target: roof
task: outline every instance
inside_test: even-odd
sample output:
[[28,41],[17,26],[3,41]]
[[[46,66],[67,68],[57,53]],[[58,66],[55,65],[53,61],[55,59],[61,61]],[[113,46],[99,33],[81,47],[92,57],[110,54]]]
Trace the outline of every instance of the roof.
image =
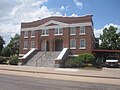
[[25,28],[36,27],[45,23],[49,21],[53,20],[65,23],[70,24],[75,23],[79,23],[92,22],[92,16],[94,15],[85,15],[87,16],[75,17],[69,17],[57,16],[53,16],[49,17],[39,20],[31,22],[24,23],[26,22],[21,23],[21,28]]
[[92,52],[120,52],[120,50],[105,50],[99,49],[101,50],[97,49],[99,50],[95,49],[97,50],[92,50]]

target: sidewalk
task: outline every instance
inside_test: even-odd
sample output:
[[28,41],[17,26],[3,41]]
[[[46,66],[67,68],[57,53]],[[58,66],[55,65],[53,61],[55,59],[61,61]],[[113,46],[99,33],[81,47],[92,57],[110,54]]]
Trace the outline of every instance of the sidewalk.
[[102,71],[88,70],[74,69],[68,68],[70,69],[64,68],[57,68],[43,67],[38,67],[24,66],[19,66],[5,65],[0,65],[0,70],[14,71],[23,72],[36,73],[51,74],[61,75],[76,76],[87,77],[102,78],[107,78],[116,79],[120,79],[120,69],[118,68],[103,68]]

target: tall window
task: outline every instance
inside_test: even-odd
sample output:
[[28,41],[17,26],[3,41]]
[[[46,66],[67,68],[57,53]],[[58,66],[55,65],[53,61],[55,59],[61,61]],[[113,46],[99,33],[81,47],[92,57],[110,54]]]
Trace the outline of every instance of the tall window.
[[71,39],[70,42],[70,49],[76,49],[76,39]]
[[35,37],[35,31],[31,31],[31,37]]
[[28,31],[24,31],[24,38],[28,38]]
[[31,46],[29,47],[34,48],[35,48],[35,41],[31,41]]
[[61,28],[57,28],[55,29],[54,30],[54,35],[62,35],[63,33],[63,29]]
[[80,39],[80,49],[86,49],[86,44],[85,39]]
[[70,35],[76,35],[76,27],[70,27]]
[[28,47],[28,41],[24,41],[24,49],[27,49]]
[[85,26],[80,26],[80,35],[85,35]]
[[49,30],[48,29],[44,29],[43,31],[42,29],[42,36],[48,36],[49,34]]

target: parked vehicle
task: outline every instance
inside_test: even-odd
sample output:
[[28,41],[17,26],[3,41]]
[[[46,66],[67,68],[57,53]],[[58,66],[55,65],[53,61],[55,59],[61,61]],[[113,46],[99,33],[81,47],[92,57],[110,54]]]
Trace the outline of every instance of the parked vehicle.
[[120,67],[120,58],[117,56],[108,56],[106,60],[106,64],[105,62],[106,66],[107,67]]

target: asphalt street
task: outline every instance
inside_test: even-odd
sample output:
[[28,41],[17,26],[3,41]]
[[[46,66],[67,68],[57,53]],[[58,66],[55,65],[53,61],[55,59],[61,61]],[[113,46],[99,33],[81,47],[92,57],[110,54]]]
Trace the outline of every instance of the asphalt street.
[[33,77],[21,76],[12,75],[0,74],[0,90],[120,90],[120,86],[118,85],[106,84],[102,84],[98,82],[99,83],[94,83],[82,82],[78,81],[80,82],[74,81],[58,80],[49,79],[37,78]]

